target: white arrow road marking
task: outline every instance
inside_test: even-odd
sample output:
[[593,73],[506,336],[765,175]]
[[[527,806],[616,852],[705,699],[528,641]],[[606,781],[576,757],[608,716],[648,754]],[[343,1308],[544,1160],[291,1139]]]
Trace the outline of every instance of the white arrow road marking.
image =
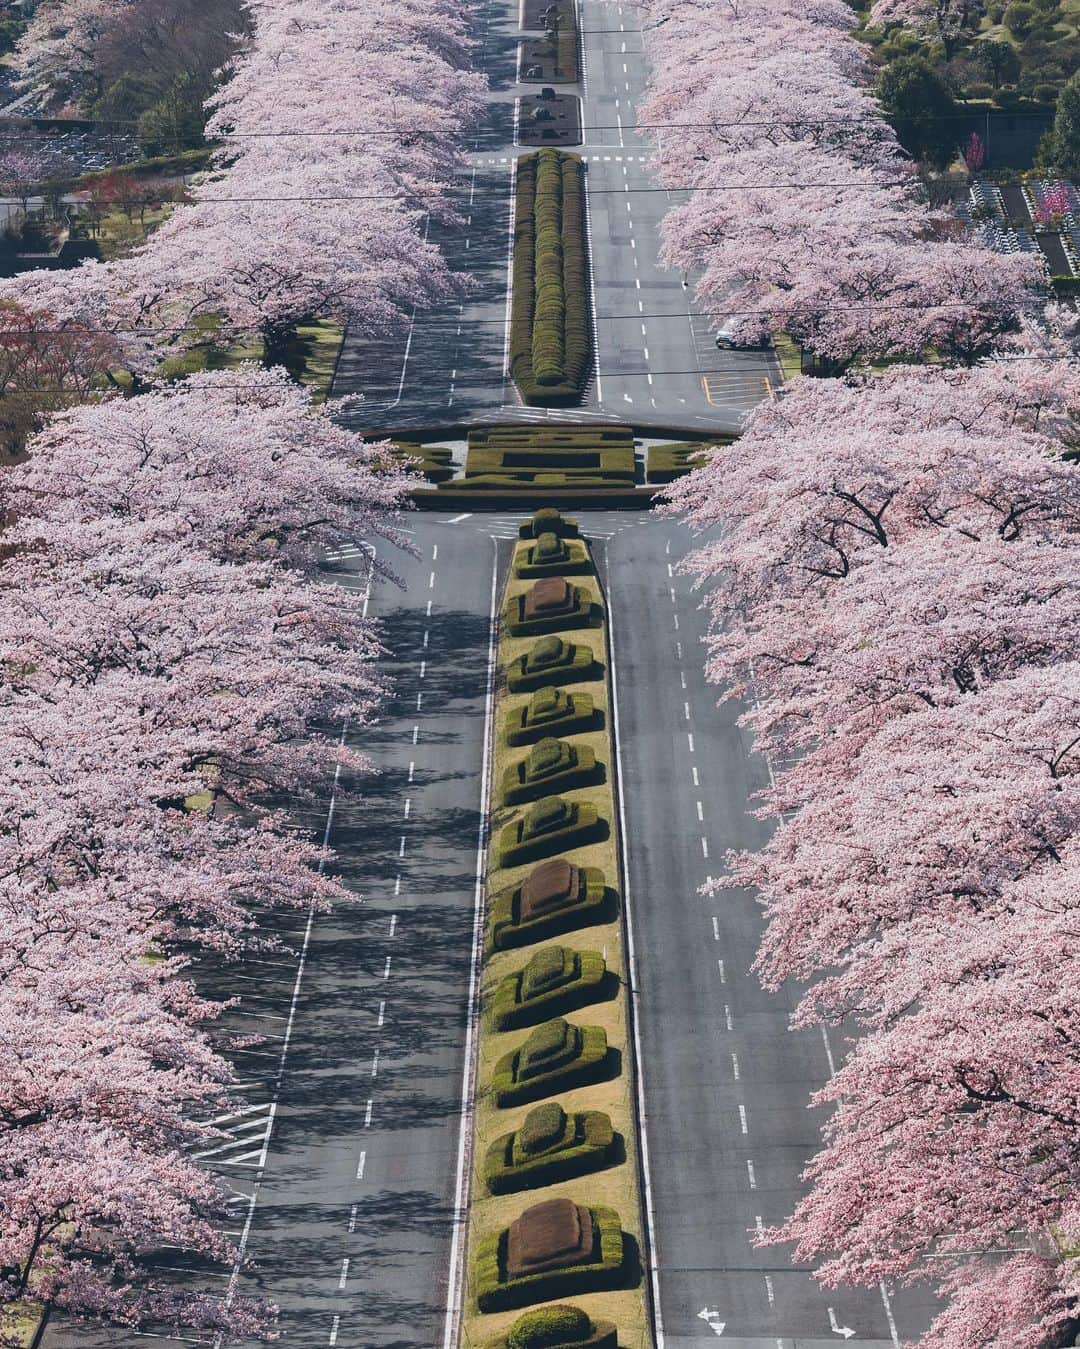
[[698,1318],[704,1320],[711,1330],[718,1336],[722,1336],[724,1332],[726,1323],[720,1320],[718,1309],[705,1307],[697,1314]]
[[835,1311],[832,1307],[828,1307],[828,1311],[830,1323],[830,1327],[833,1333],[841,1335],[846,1339],[853,1337],[856,1332],[848,1327],[839,1325]]

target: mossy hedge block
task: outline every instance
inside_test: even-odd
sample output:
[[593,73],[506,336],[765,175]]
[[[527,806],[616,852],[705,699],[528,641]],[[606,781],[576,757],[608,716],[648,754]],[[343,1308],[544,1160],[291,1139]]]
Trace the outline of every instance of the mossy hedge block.
[[534,803],[522,814],[503,827],[499,835],[497,851],[498,865],[507,868],[548,857],[574,847],[579,847],[604,837],[609,827],[594,805],[588,802],[570,802],[559,796],[553,796]]
[[536,743],[525,758],[506,767],[500,787],[502,805],[508,806],[528,803],[550,795],[597,784],[605,779],[604,765],[598,762],[593,751],[585,745],[577,746],[563,740],[544,737]]
[[537,539],[543,533],[554,533],[563,539],[579,537],[579,526],[576,520],[563,516],[556,508],[542,508],[534,513],[530,520],[520,523],[518,529],[519,539]]
[[514,949],[596,923],[608,921],[615,902],[615,892],[606,886],[603,872],[597,868],[580,868],[561,858],[547,861],[535,868],[521,885],[498,892],[490,900],[487,943],[489,951]]
[[529,590],[508,600],[503,617],[504,625],[512,636],[530,636],[589,626],[594,622],[594,611],[599,611],[599,606],[594,603],[588,590],[574,585],[561,576],[546,576],[535,581]]
[[490,1086],[496,1103],[500,1108],[529,1103],[571,1088],[601,1080],[610,1067],[606,1033],[602,1027],[573,1025],[562,1018],[555,1018],[535,1028],[520,1048],[503,1055],[496,1064]]
[[514,574],[521,579],[530,579],[544,576],[589,574],[592,570],[592,561],[584,543],[572,540],[566,542],[554,533],[541,535],[535,544],[523,550],[514,563]]
[[506,744],[513,747],[529,744],[553,735],[563,736],[597,728],[600,718],[590,694],[548,687],[535,691],[528,703],[520,707],[510,709],[505,715],[503,733]]
[[618,1335],[616,1326],[610,1322],[593,1319],[579,1308],[562,1304],[537,1308],[524,1314],[513,1323],[506,1334],[492,1341],[487,1349],[618,1349]]
[[606,963],[596,952],[578,952],[558,945],[541,948],[521,970],[508,975],[500,981],[491,994],[488,1007],[489,1022],[495,1031],[505,1031],[535,1024],[547,1018],[574,1010],[602,998],[608,981]]
[[[549,1102],[534,1108],[519,1129],[497,1138],[488,1149],[482,1167],[483,1180],[492,1194],[502,1194],[542,1188],[602,1169],[614,1159],[618,1141],[609,1116],[599,1111],[565,1112],[557,1102]],[[536,1116],[543,1117],[532,1127]]]
[[513,662],[507,671],[507,688],[512,693],[530,692],[543,688],[600,677],[601,672],[591,647],[569,642],[553,634],[539,639],[531,650]]
[[599,1206],[585,1208],[567,1199],[548,1200],[527,1210],[508,1228],[488,1235],[478,1241],[473,1263],[473,1287],[479,1310],[488,1314],[568,1296],[618,1287],[624,1278],[625,1252],[621,1220],[617,1211]]

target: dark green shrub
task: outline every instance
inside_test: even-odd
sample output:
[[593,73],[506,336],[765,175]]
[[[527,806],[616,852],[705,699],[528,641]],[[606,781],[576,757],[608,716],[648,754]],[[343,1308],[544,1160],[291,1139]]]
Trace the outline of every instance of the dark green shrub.
[[491,997],[488,1009],[490,1024],[494,1030],[504,1031],[535,1024],[549,1017],[579,1008],[602,997],[607,983],[606,962],[595,952],[577,952],[560,946],[542,947],[522,970],[509,975],[499,982]]
[[594,923],[608,921],[614,893],[606,887],[603,873],[597,868],[578,868],[561,858],[540,864],[520,886],[496,892],[489,904],[488,950],[513,949]]
[[1035,7],[1024,0],[1014,0],[1005,11],[1003,18],[1004,25],[1014,37],[1023,38],[1029,33],[1035,25],[1038,16]]
[[599,815],[597,808],[588,802],[569,802],[557,795],[536,802],[523,814],[504,826],[499,835],[497,855],[499,865],[506,868],[541,859],[605,837],[609,826]]
[[579,534],[578,521],[563,516],[557,509],[548,507],[537,510],[529,520],[521,523],[518,528],[519,538],[535,539],[542,533],[555,533],[564,538],[576,538]]
[[[489,1147],[482,1166],[483,1178],[491,1194],[512,1193],[555,1185],[601,1169],[615,1158],[618,1141],[609,1116],[602,1112],[592,1111],[575,1112],[567,1115],[557,1103],[551,1102],[537,1107],[528,1115],[519,1130],[502,1135]],[[542,1112],[547,1112],[541,1120],[534,1120]]]
[[569,791],[601,782],[605,775],[603,765],[597,762],[594,752],[586,746],[576,746],[552,737],[546,737],[538,740],[528,755],[505,770],[501,785],[501,803],[508,806],[527,803],[558,792]]
[[[617,1328],[610,1322],[592,1320],[576,1308],[557,1305],[539,1308],[526,1313],[511,1326],[506,1336],[501,1336],[491,1343],[490,1349],[617,1349],[618,1339]],[[574,1312],[585,1319],[562,1320],[560,1314],[566,1312]],[[550,1338],[530,1338],[538,1335]],[[551,1335],[562,1336],[553,1339]]]
[[509,746],[525,745],[554,734],[562,736],[596,728],[598,717],[592,697],[588,694],[554,688],[543,688],[536,691],[525,706],[508,710],[504,723],[504,739]]
[[610,1068],[606,1033],[602,1027],[573,1025],[562,1018],[555,1018],[536,1027],[519,1049],[508,1053],[498,1060],[492,1076],[491,1088],[496,1104],[501,1108],[528,1103],[573,1087],[589,1084],[602,1079]]
[[[580,575],[592,572],[592,565],[589,553],[584,543],[574,540],[564,540],[553,534],[542,535],[534,544],[523,549],[515,559],[514,574],[521,579],[532,579],[547,575]],[[545,540],[551,541],[545,550]]]
[[541,688],[596,678],[599,673],[591,647],[571,643],[554,634],[540,639],[531,650],[512,663],[507,672],[507,688],[512,693],[530,692]]
[[483,1313],[501,1311],[565,1296],[617,1287],[623,1279],[625,1254],[621,1221],[616,1211],[598,1206],[579,1210],[587,1219],[592,1246],[579,1263],[513,1276],[508,1272],[508,1251],[515,1228],[543,1209],[571,1202],[556,1200],[530,1208],[509,1228],[481,1239],[477,1244],[473,1267],[473,1286],[479,1309]]

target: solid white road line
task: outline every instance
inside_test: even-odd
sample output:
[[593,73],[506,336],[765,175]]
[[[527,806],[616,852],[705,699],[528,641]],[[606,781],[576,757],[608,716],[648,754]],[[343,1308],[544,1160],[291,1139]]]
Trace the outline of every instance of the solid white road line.
[[450,1253],[443,1349],[456,1349],[464,1292],[465,1223],[467,1214],[466,1193],[472,1154],[473,1079],[475,1070],[477,1003],[479,988],[479,963],[482,941],[484,904],[484,881],[487,855],[490,782],[489,766],[495,679],[498,559],[497,546],[493,541],[489,621],[488,661],[487,665],[480,812],[474,892],[474,909],[467,1009],[467,1025],[459,1120],[459,1142],[455,1184],[454,1221]]
[[[619,820],[623,846],[621,850],[623,866],[623,910],[627,939],[628,991],[632,1007],[637,997],[637,970],[634,937],[627,827],[626,823],[622,742],[619,711],[618,680],[612,598],[608,593],[608,642]],[[643,1062],[639,1035],[635,1034],[633,1040],[641,1169],[643,1182],[646,1228],[649,1240],[648,1265],[651,1275],[652,1303],[655,1331],[656,1349],[666,1349],[660,1290],[659,1265],[656,1239],[653,1195],[652,1191]]]
[[355,1179],[363,1181],[366,1164],[366,1151],[361,1151],[358,1162]]

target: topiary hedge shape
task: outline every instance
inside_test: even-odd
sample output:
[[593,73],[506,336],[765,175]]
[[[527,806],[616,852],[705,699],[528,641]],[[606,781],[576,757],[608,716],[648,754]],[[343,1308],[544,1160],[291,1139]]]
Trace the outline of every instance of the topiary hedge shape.
[[578,522],[574,519],[564,516],[555,508],[547,507],[536,511],[530,519],[519,524],[518,529],[519,539],[538,539],[543,533],[553,533],[562,538],[577,538],[579,534]]
[[585,544],[576,540],[565,540],[554,533],[544,533],[515,560],[514,569],[515,575],[523,579],[557,575],[585,574],[592,571],[591,561]]
[[578,1307],[556,1304],[535,1309],[525,1313],[514,1322],[505,1335],[493,1341],[488,1349],[617,1349],[617,1328],[610,1322],[594,1320]]
[[526,705],[510,709],[504,720],[504,738],[509,747],[530,744],[545,738],[577,733],[596,728],[600,721],[591,695],[549,687],[537,690]]
[[513,949],[593,923],[609,921],[615,893],[606,886],[603,872],[596,868],[580,868],[561,858],[548,860],[534,869],[521,885],[498,892],[491,899],[488,935],[488,950]]
[[498,1059],[490,1085],[498,1107],[525,1104],[573,1087],[599,1081],[610,1068],[606,1033],[601,1027],[577,1026],[560,1017],[544,1023],[534,1029],[520,1047]]
[[621,1220],[615,1209],[582,1206],[565,1197],[542,1201],[523,1212],[509,1227],[478,1241],[473,1268],[474,1290],[480,1311],[486,1313],[510,1309],[573,1294],[618,1287],[624,1275],[625,1252]]
[[529,590],[508,600],[504,615],[504,622],[511,635],[520,636],[538,635],[547,632],[586,626],[592,623],[594,608],[599,609],[586,589],[575,586],[560,576],[548,576],[537,580]]
[[568,642],[556,635],[549,635],[539,639],[529,652],[514,661],[507,671],[507,686],[511,693],[530,692],[541,688],[599,677],[599,672],[591,647]]
[[606,835],[608,825],[599,815],[597,808],[589,802],[570,802],[558,795],[534,803],[525,812],[504,826],[499,835],[497,855],[499,865],[505,868],[519,865],[592,842]]
[[489,1019],[494,1030],[503,1031],[536,1024],[548,1017],[578,1008],[603,997],[607,976],[606,961],[595,952],[578,952],[557,944],[540,948],[522,969],[505,977],[495,988],[489,1003]]
[[594,752],[587,746],[577,746],[560,739],[545,737],[537,742],[525,757],[505,770],[500,788],[502,805],[514,805],[534,801],[557,792],[573,790],[603,781],[604,775],[603,765],[598,763]]
[[553,1185],[600,1169],[613,1160],[618,1140],[609,1116],[599,1110],[568,1113],[556,1101],[534,1107],[519,1128],[496,1139],[487,1151],[482,1168],[483,1178],[492,1194],[503,1194]]

